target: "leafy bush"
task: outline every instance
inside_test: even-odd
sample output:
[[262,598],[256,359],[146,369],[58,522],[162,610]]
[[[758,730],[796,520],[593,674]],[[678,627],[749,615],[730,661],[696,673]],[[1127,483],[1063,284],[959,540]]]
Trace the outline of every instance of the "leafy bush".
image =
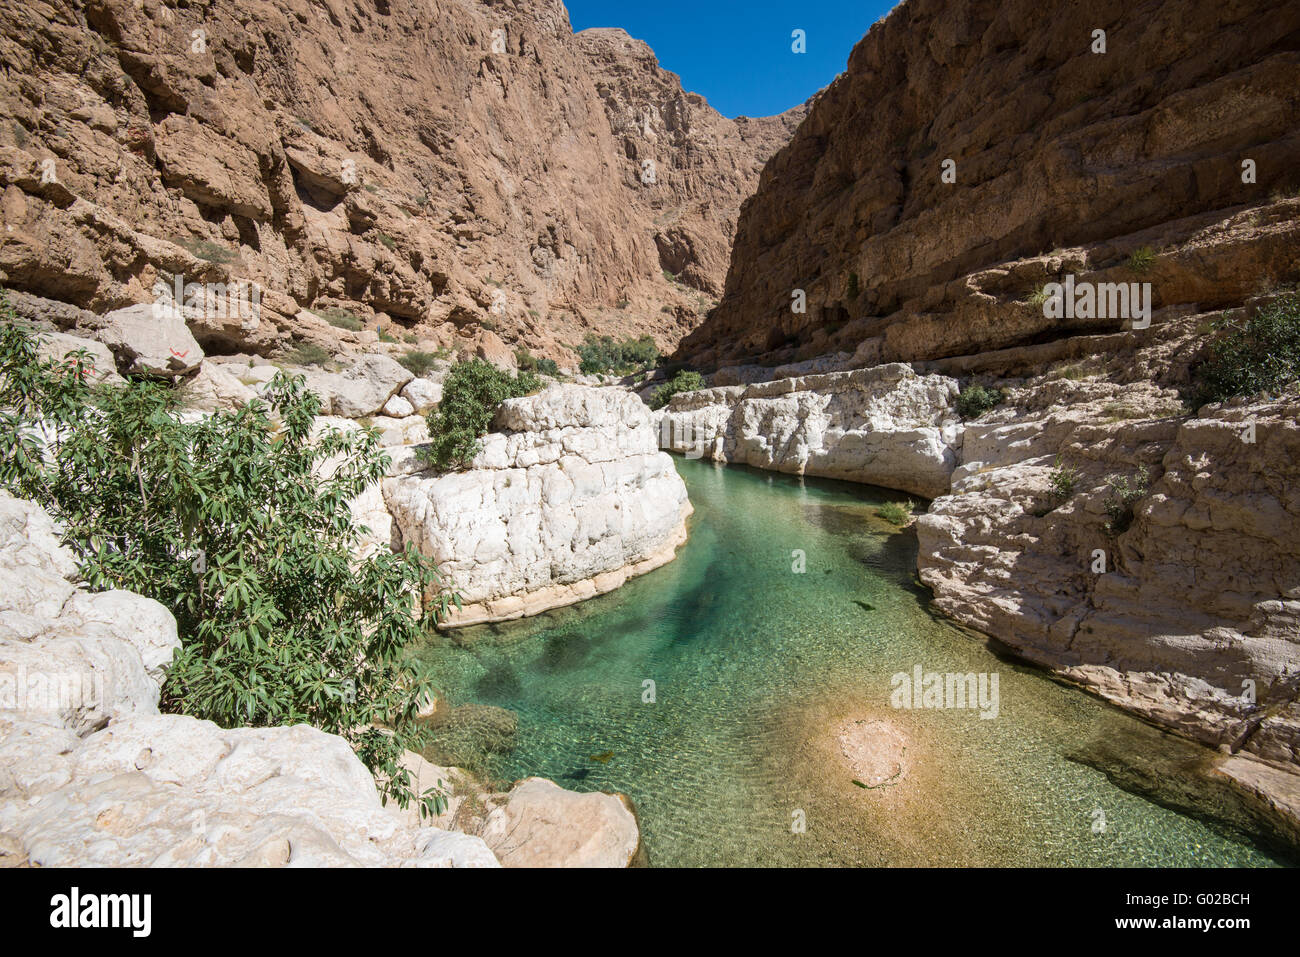
[[575,348],[580,360],[580,371],[585,374],[612,373],[624,375],[653,366],[659,360],[659,351],[651,336],[616,341],[610,336],[595,336],[589,333],[583,345]]
[[181,421],[168,387],[138,380],[123,387],[87,385],[81,364],[39,360],[34,334],[8,315],[0,341],[0,485],[42,504],[64,528],[64,541],[78,557],[83,578],[93,589],[125,588],[158,600],[174,614],[183,645],[167,672],[162,707],[232,727],[309,724],[344,737],[377,777],[384,795],[404,806],[414,797],[427,809],[437,794],[415,795],[397,762],[404,750],[421,748],[424,736],[415,718],[432,687],[404,656],[404,648],[455,601],[433,564],[413,548],[356,558],[359,531],[351,522],[348,502],[383,477],[388,463],[375,431],[326,432],[313,441],[311,434],[321,401],[297,378],[280,371],[267,387],[267,400],[191,422]]
[[520,347],[516,352],[516,359],[519,369],[524,372],[534,372],[546,375],[557,379],[561,374],[557,364],[553,359],[534,357],[526,347]]
[[1049,481],[1050,493],[1053,498],[1062,501],[1068,500],[1073,494],[1078,478],[1078,469],[1072,466],[1062,466],[1058,455],[1055,463],[1055,467],[1049,475]]
[[415,376],[421,377],[425,376],[434,369],[437,362],[446,358],[449,353],[445,349],[437,352],[431,352],[416,350],[410,350],[398,358],[398,362]]
[[445,471],[466,467],[482,447],[479,439],[488,432],[493,417],[500,403],[508,398],[526,395],[539,389],[542,383],[530,372],[514,377],[480,358],[454,365],[443,385],[442,402],[426,416],[432,442],[420,452],[428,463]]
[[333,356],[328,350],[314,343],[304,342],[285,352],[286,358],[291,364],[306,366],[311,365],[321,365],[330,360]]
[[906,502],[894,502],[883,504],[875,509],[875,515],[899,527],[905,526],[911,519],[915,503],[910,499]]
[[217,243],[209,240],[191,237],[176,238],[175,243],[185,249],[197,258],[213,263],[227,265],[239,261],[240,257],[239,253]]
[[1000,389],[990,389],[976,384],[960,391],[956,401],[956,408],[961,417],[967,420],[977,418],[990,410],[1005,400],[1005,392]]
[[1240,314],[1230,315],[1214,324],[1214,329],[1222,333],[1207,346],[1205,357],[1193,370],[1197,404],[1222,401],[1233,396],[1249,396],[1264,392],[1277,392],[1295,383],[1300,377],[1300,298],[1291,294],[1259,309],[1249,317]]
[[1117,474],[1110,475],[1106,480],[1110,490],[1104,502],[1104,506],[1109,517],[1108,530],[1116,536],[1129,528],[1134,516],[1134,505],[1146,495],[1148,490],[1149,474],[1146,466],[1141,466],[1137,474],[1133,479]]
[[649,404],[651,409],[658,409],[668,404],[672,397],[681,392],[689,392],[705,388],[702,377],[698,372],[687,370],[680,370],[670,381],[654,390]]

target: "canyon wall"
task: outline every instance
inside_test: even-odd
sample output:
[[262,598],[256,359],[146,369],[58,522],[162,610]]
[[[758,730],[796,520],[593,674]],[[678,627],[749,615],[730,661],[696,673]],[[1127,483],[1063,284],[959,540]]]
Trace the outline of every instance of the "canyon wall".
[[[704,454],[816,475],[824,430],[813,417],[833,404],[847,377],[910,364],[915,373],[997,390],[994,409],[971,409],[945,439],[952,455],[900,480],[884,463],[861,462],[857,478],[911,491],[923,480],[938,496],[917,523],[919,573],[939,610],[1132,711],[1213,746],[1291,771],[1300,769],[1300,486],[1294,394],[1262,394],[1196,407],[1193,374],[1225,320],[1295,301],[1300,278],[1300,7],[1284,2],[1043,4],[909,0],[872,28],[790,141],[770,162],[742,212],[723,302],[684,342],[677,356],[713,373],[711,390],[676,396],[663,416],[687,429],[685,451],[703,428]],[[1050,282],[1137,289],[1148,309],[1063,312],[1049,306]],[[863,415],[853,426],[884,456],[907,425]],[[1300,790],[1292,773],[1269,778],[1267,802],[1300,819]],[[799,397],[802,414],[761,417],[762,392]],[[750,449],[777,451],[761,463]]]
[[[908,0],[875,25],[852,52],[845,72],[818,97],[790,143],[773,157],[743,210],[723,299],[711,317],[683,342],[679,355],[707,368],[754,358],[773,364],[838,351],[855,352],[860,363],[931,359],[1050,339],[1106,322],[1053,323],[1026,301],[1036,288],[1072,266],[1096,270],[1121,264],[1142,246],[1181,245],[1222,212],[1262,204],[1300,189],[1300,9],[1284,0],[1061,3]],[[1235,305],[1262,280],[1300,279],[1291,246],[1261,242],[1220,263],[1158,261],[1152,279],[1157,307],[1189,302],[1208,308]],[[1088,263],[1063,261],[1060,251],[1087,246]],[[791,310],[795,289],[806,294],[806,312]],[[1095,30],[1105,30],[1105,53],[1095,53]],[[1243,160],[1254,161],[1253,182],[1243,182]]]
[[[259,324],[201,323],[194,333],[208,351],[271,354],[297,340],[356,345],[356,320],[372,335],[380,329],[458,350],[503,352],[503,341],[572,364],[567,348],[590,332],[654,336],[667,348],[695,325],[720,291],[740,202],[753,191],[763,161],[788,138],[803,109],[765,120],[725,119],[658,65],[650,48],[617,29],[573,32],[560,0],[387,0],[374,4],[285,0],[231,0],[178,4],[156,0],[3,0],[0,4],[0,285],[99,313],[158,298],[154,283],[249,281],[264,293]],[[329,327],[305,309],[337,318]]]

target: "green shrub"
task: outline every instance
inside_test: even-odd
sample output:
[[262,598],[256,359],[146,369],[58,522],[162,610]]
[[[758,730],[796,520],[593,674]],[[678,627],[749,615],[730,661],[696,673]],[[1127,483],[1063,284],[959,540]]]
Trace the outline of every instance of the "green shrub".
[[331,307],[317,310],[316,314],[323,318],[333,326],[351,331],[361,331],[364,327],[363,321],[347,310],[340,308]]
[[915,503],[910,499],[906,502],[894,502],[883,504],[874,510],[877,516],[899,527],[905,526],[911,519]]
[[1135,504],[1147,495],[1149,476],[1146,466],[1141,466],[1133,479],[1115,473],[1107,477],[1109,492],[1104,501],[1104,506],[1109,518],[1107,528],[1113,534],[1117,535],[1127,530],[1133,521]]
[[1220,334],[1207,346],[1204,359],[1193,368],[1196,404],[1219,402],[1234,396],[1251,396],[1263,392],[1277,392],[1295,383],[1300,377],[1300,297],[1289,295],[1264,306],[1248,317],[1241,314],[1230,315],[1215,323],[1213,328]]
[[322,365],[332,358],[332,354],[326,349],[314,343],[308,342],[302,342],[286,352],[286,358],[290,363],[303,366],[312,365]]
[[432,441],[420,452],[425,461],[443,471],[466,467],[481,449],[480,438],[487,433],[499,405],[504,399],[528,394],[539,389],[542,385],[535,375],[526,372],[514,377],[480,358],[454,365],[443,385],[442,402],[426,416]]
[[652,337],[647,335],[639,338],[616,341],[610,336],[595,336],[589,333],[584,343],[575,350],[580,358],[580,371],[586,374],[611,373],[625,375],[651,367],[658,361],[660,353]]
[[185,249],[197,258],[209,262],[226,265],[237,262],[240,258],[239,253],[213,241],[191,237],[176,239],[175,243]]
[[396,242],[393,237],[383,232],[376,233],[376,240],[390,250],[394,250],[396,246]]
[[962,418],[967,420],[977,418],[990,410],[1005,400],[1005,392],[1000,389],[992,389],[977,385],[973,385],[961,390],[956,401],[956,407],[959,414]]
[[1143,246],[1133,252],[1127,261],[1127,265],[1130,270],[1137,273],[1144,273],[1148,271],[1154,263],[1156,258],[1155,252],[1148,246]]
[[857,299],[860,294],[860,281],[857,272],[850,272],[847,281],[845,294],[848,299],[853,300]]
[[415,376],[423,377],[433,370],[438,361],[446,358],[448,354],[447,350],[440,350],[436,352],[431,352],[416,350],[410,350],[398,358],[398,362]]
[[[296,377],[278,372],[263,400],[187,423],[178,416],[172,390],[156,382],[133,382],[123,387],[86,385],[77,367],[38,359],[36,338],[9,313],[0,339],[0,486],[41,503],[62,526],[64,543],[77,555],[83,580],[93,589],[128,589],[162,602],[175,616],[182,646],[167,671],[161,706],[229,727],[309,724],[344,737],[377,777],[386,800],[436,802],[437,794],[414,795],[397,763],[405,749],[419,749],[425,737],[415,719],[432,686],[403,652],[456,598],[430,562],[413,549],[356,557],[361,532],[351,522],[348,502],[383,477],[389,462],[374,431],[327,431],[314,442],[310,436],[321,401]],[[35,427],[57,428],[58,439],[42,446]],[[327,460],[339,463],[326,478],[320,469]]]
[[1049,481],[1050,493],[1053,498],[1062,501],[1068,500],[1073,494],[1079,475],[1078,469],[1072,466],[1062,466],[1059,455],[1055,462],[1055,467],[1049,475]]
[[670,381],[654,390],[649,404],[651,409],[658,409],[668,404],[672,397],[681,392],[695,391],[705,387],[701,375],[697,372],[689,370],[680,370]]
[[534,357],[526,347],[520,347],[516,352],[516,361],[521,372],[534,372],[556,378],[560,377],[560,371],[556,362],[553,359]]

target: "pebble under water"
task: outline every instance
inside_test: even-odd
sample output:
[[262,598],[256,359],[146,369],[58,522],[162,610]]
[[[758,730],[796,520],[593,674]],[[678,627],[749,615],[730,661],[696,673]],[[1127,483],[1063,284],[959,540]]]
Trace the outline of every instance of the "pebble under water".
[[[869,487],[676,460],[695,508],[689,540],[673,562],[605,596],[523,621],[471,628],[432,637],[419,650],[451,702],[501,706],[520,719],[513,749],[470,769],[502,781],[538,774],[579,791],[621,791],[634,799],[650,864],[672,866],[1256,866],[1286,863],[1229,828],[1172,810],[1118,787],[1079,755],[1095,740],[1137,762],[1157,759],[1152,749],[1194,749],[1035,669],[995,654],[979,636],[955,627],[928,609],[928,593],[915,582],[915,538],[874,516],[874,506],[906,496]],[[925,672],[998,675],[997,717],[983,720],[979,708],[907,709],[891,707],[892,675]],[[908,743],[902,775],[877,787],[864,786],[842,752],[835,730],[850,721],[888,722]]]

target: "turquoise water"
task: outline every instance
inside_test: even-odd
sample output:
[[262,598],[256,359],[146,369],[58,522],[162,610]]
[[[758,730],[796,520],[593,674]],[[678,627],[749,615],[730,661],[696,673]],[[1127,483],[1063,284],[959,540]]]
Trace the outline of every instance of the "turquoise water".
[[[1098,771],[1066,756],[1090,740],[1150,742],[1151,732],[1134,719],[1032,669],[995,656],[981,639],[934,616],[914,579],[916,539],[873,516],[873,506],[900,495],[881,490],[677,460],[695,508],[690,537],[675,561],[603,597],[524,621],[472,628],[433,638],[422,650],[452,703],[497,704],[520,716],[515,748],[476,770],[504,780],[539,774],[576,790],[623,791],[635,800],[650,864],[683,866],[918,865],[1265,865],[1278,862],[1243,838],[1119,789]],[[998,715],[985,720],[974,710],[891,708],[892,676],[919,666],[928,672],[998,674]],[[861,788],[835,737],[846,721],[886,721],[907,739],[904,774],[883,788]]]

